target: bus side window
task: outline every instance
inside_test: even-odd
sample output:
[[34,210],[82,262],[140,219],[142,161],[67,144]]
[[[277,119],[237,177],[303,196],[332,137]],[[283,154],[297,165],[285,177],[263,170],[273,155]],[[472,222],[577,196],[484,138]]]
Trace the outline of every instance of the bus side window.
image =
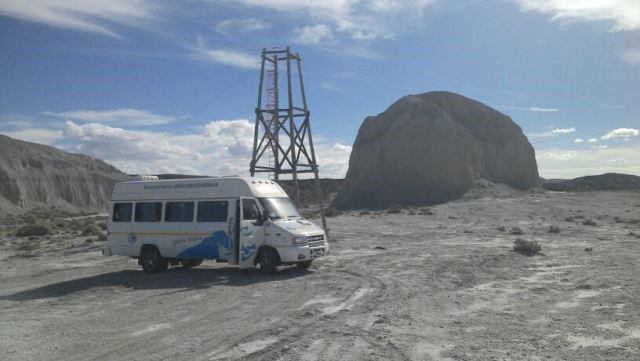
[[132,210],[132,203],[114,203],[113,207],[113,211],[112,222],[131,222]]
[[135,222],[161,222],[162,202],[141,202],[136,204],[135,211]]
[[165,222],[193,222],[194,206],[194,202],[166,202],[165,207]]
[[257,220],[260,214],[260,213],[259,209],[255,200],[251,199],[243,199],[243,205],[242,203],[243,213],[243,220]]
[[197,222],[227,222],[228,214],[228,201],[199,201],[198,204]]

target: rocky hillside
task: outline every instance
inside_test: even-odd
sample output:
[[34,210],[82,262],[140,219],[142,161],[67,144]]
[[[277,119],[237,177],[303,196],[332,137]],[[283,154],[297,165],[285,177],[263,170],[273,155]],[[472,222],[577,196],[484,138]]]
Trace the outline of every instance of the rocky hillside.
[[469,190],[477,179],[484,179],[518,189],[527,189],[538,184],[539,179],[534,150],[519,126],[507,116],[483,104],[458,94],[446,92],[431,92],[403,97],[378,116],[367,117],[359,130],[350,158],[348,171],[343,189],[339,192],[335,202],[336,206],[343,209],[384,207],[396,204],[428,204],[444,202],[459,198]]
[[565,191],[569,192],[584,191],[618,190],[640,190],[640,177],[632,175],[612,173],[608,173],[600,175],[580,177],[571,180],[557,181],[547,181],[543,183],[544,188],[555,191]]
[[0,213],[16,213],[37,208],[57,208],[71,212],[104,211],[114,183],[130,178],[114,167],[100,160],[78,154],[71,154],[53,147],[13,139],[0,134]]

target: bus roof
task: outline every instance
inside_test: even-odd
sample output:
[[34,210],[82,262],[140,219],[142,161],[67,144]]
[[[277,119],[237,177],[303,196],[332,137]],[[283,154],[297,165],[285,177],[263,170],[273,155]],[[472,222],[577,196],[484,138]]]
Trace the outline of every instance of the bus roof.
[[282,188],[274,181],[256,178],[232,177],[223,177],[219,178],[202,178],[182,179],[135,181],[121,182],[114,185],[111,201],[143,200],[163,200],[233,198],[241,196],[252,197],[288,197]]

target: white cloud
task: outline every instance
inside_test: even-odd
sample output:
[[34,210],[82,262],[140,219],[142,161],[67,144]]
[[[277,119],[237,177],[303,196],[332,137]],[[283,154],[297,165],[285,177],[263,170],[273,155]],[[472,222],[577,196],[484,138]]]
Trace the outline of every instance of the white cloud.
[[294,41],[298,43],[305,44],[318,44],[322,41],[330,41],[333,37],[331,29],[327,26],[323,24],[319,24],[312,26],[306,26],[299,28],[294,29]]
[[10,131],[3,131],[2,134],[9,136],[9,137],[26,141],[31,142],[49,145],[53,145],[55,143],[63,137],[63,132],[59,130],[55,130],[42,128],[29,128],[31,129],[26,129]]
[[614,158],[607,161],[608,164],[619,165],[625,165],[629,163],[629,161],[625,158]]
[[548,159],[556,161],[564,161],[569,160],[576,157],[577,155],[576,151],[556,152],[549,151],[547,152],[541,153],[543,154],[537,158],[540,159]]
[[215,26],[216,31],[220,33],[225,35],[236,34],[244,34],[259,31],[266,30],[271,28],[271,24],[259,19],[253,18],[246,18],[244,19],[227,19],[220,22]]
[[324,80],[319,83],[319,85],[320,87],[326,90],[334,91],[338,92],[342,92],[343,93],[347,91],[343,88],[335,84],[331,81]]
[[634,50],[630,50],[624,51],[618,54],[621,60],[631,65],[636,66],[640,65],[640,50],[636,49],[632,49]]
[[87,122],[103,123],[111,125],[119,125],[138,126],[157,125],[166,124],[176,119],[170,116],[163,116],[151,113],[145,110],[122,108],[123,109],[105,110],[78,110],[63,112],[56,112],[46,111],[41,114],[50,116],[78,121]]
[[[68,151],[79,152],[107,161],[125,172],[138,174],[173,173],[203,174],[216,176],[236,174],[247,175],[252,152],[254,123],[245,119],[211,121],[191,134],[179,135],[157,131],[132,130],[94,123],[80,124],[67,120],[63,138],[60,143]],[[320,165],[321,177],[343,177],[346,173],[351,148],[338,143],[327,143],[318,139],[315,144],[316,155]]]
[[221,48],[217,49],[207,48],[201,38],[198,38],[198,44],[193,50],[192,57],[197,60],[224,65],[236,67],[242,69],[260,69],[259,58],[256,54],[249,54],[238,50]]
[[640,134],[640,130],[631,128],[618,128],[610,131],[606,134],[601,137],[602,140],[607,140],[619,138],[626,138],[635,137],[639,135]]
[[574,141],[574,143],[583,143],[584,141],[584,140],[580,138],[576,138]]
[[590,143],[594,143],[598,141],[596,138],[589,138],[587,141]]
[[576,128],[572,127],[570,128],[557,128],[551,131],[553,133],[557,134],[561,134],[574,133],[576,130]]
[[550,131],[538,133],[533,133],[526,135],[529,137],[533,139],[548,138],[555,137],[561,135],[573,133],[576,131],[576,128],[572,127],[568,128],[556,128]]
[[158,10],[156,4],[146,0],[88,0],[78,1],[56,0],[32,0],[28,1],[0,0],[0,15],[44,24],[52,26],[100,34],[115,37],[120,37],[109,25],[114,23],[138,27],[146,21],[154,19]]
[[560,110],[557,108],[549,108],[533,107],[529,107],[529,110],[533,112],[557,112]]
[[386,39],[393,38],[392,30],[396,31],[404,26],[409,26],[422,16],[426,8],[436,2],[435,0],[327,0],[320,1],[313,0],[240,0],[236,2],[249,6],[264,8],[288,14],[290,16],[295,16],[306,21],[312,21],[327,24],[337,33],[345,34],[347,38],[357,41],[369,41],[377,39]]
[[622,109],[622,107],[617,105],[603,104],[601,104],[600,107],[605,109],[614,110],[618,110]]
[[573,21],[607,21],[613,23],[610,31],[616,31],[635,30],[640,29],[640,3],[636,0],[513,0],[519,3],[523,11],[534,11],[551,15],[553,20],[565,23]]
[[611,148],[590,148],[578,150],[555,149],[537,150],[540,155],[536,157],[540,174],[543,178],[573,178],[588,175],[593,175],[613,172],[640,175],[640,157],[636,156],[640,153],[640,144],[631,146]]

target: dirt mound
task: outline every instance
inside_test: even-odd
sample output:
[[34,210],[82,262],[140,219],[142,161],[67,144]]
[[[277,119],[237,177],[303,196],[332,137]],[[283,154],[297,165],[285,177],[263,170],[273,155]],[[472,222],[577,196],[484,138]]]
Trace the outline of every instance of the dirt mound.
[[600,175],[580,177],[571,180],[559,181],[554,181],[544,182],[543,186],[547,189],[557,191],[567,191],[571,192],[580,191],[618,190],[640,190],[640,177],[632,175],[612,173],[608,173]]
[[53,147],[13,139],[0,134],[0,213],[17,213],[36,208],[57,208],[72,212],[104,211],[114,183],[130,178],[114,167],[100,160],[83,155],[67,153]]
[[527,189],[538,184],[538,172],[533,148],[518,126],[507,116],[481,103],[457,94],[446,92],[430,92],[422,94],[403,97],[378,116],[367,117],[359,131],[354,145],[344,186],[336,198],[336,206],[343,209],[385,207],[396,204],[435,204],[459,198],[473,186],[475,180],[486,179],[492,182],[505,184],[517,189]]

